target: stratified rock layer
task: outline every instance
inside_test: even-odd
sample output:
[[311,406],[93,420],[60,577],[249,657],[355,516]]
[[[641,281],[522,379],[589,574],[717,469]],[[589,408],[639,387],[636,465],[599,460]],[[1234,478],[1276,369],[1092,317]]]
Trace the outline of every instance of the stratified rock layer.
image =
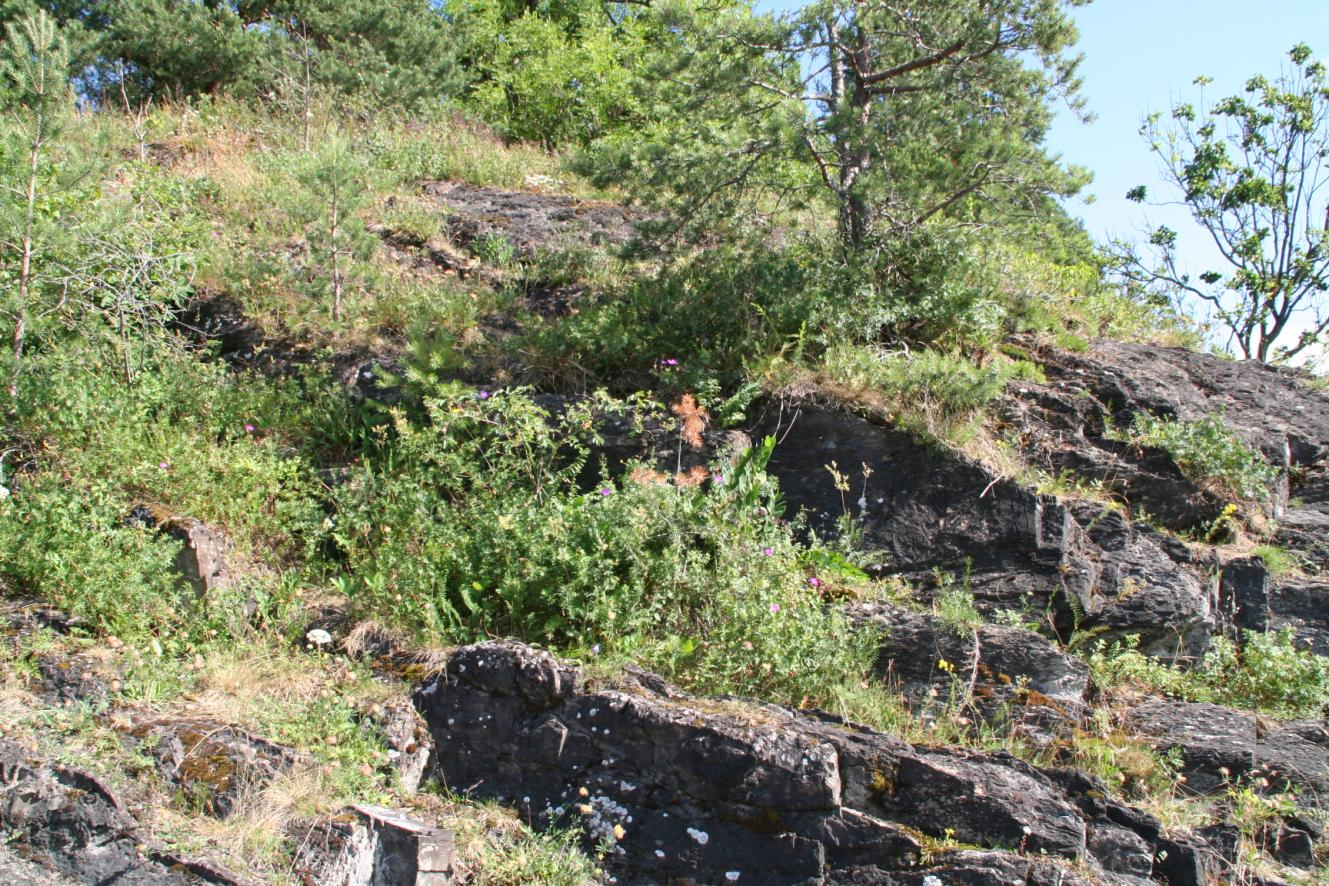
[[[1006,884],[1013,869],[1029,882],[1085,882],[1049,859],[1081,861],[1100,883],[1127,883],[1148,875],[1173,884],[1202,883],[1222,862],[1201,844],[1168,838],[1148,815],[1108,801],[1105,786],[1080,772],[1038,769],[1008,754],[931,749],[827,718],[774,707],[687,697],[648,674],[631,675],[615,688],[589,689],[578,667],[516,643],[496,641],[463,648],[451,655],[444,673],[422,686],[415,700],[436,741],[435,774],[446,786],[510,802],[541,827],[583,822],[592,841],[609,840],[615,847],[606,864],[621,882],[921,883],[929,872],[949,883]],[[945,855],[934,868],[921,866],[924,835],[993,848],[994,852]]]

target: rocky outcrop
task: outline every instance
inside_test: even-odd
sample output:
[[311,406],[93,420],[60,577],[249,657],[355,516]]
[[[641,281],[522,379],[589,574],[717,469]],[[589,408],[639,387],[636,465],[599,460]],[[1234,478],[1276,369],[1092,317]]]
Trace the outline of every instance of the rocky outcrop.
[[1329,598],[1329,581],[1301,578],[1276,578],[1270,575],[1265,562],[1256,556],[1228,560],[1222,564],[1220,572],[1220,609],[1225,623],[1237,629],[1259,632],[1288,630],[1295,637],[1299,645],[1321,656],[1329,656],[1329,608],[1324,604]]
[[780,426],[762,427],[763,432],[778,433],[781,440],[769,464],[791,506],[808,510],[814,525],[829,531],[845,506],[825,467],[833,461],[852,474],[864,466],[871,472],[862,495],[847,507],[862,529],[862,545],[879,559],[874,571],[909,576],[927,595],[937,570],[950,573],[950,581],[965,582],[988,615],[1007,608],[1047,623],[1064,643],[1079,634],[1106,640],[1128,635],[1140,637],[1140,649],[1163,658],[1202,654],[1216,625],[1213,590],[1192,565],[1192,554],[1183,543],[1095,503],[1062,501],[994,473],[966,457],[848,413],[815,404],[805,404]]
[[16,836],[27,859],[58,871],[80,883],[95,884],[105,883],[180,886],[188,884],[244,884],[240,878],[207,862],[184,859],[144,847],[136,823],[105,783],[87,772],[36,760],[17,744],[0,739],[0,828]]
[[1308,384],[1305,377],[1255,362],[1227,360],[1179,348],[1096,340],[1080,353],[1025,343],[1048,377],[1045,385],[1021,381],[1008,392],[998,411],[1006,427],[1017,436],[1026,459],[1054,477],[1064,473],[1106,485],[1139,510],[1175,529],[1199,529],[1217,517],[1226,502],[1183,475],[1164,452],[1131,446],[1114,438],[1110,430],[1128,427],[1138,413],[1190,422],[1216,414],[1271,464],[1288,472],[1270,491],[1268,515],[1293,527],[1287,538],[1325,524],[1326,511],[1320,506],[1285,508],[1290,496],[1297,499],[1313,491],[1329,451],[1329,394]]
[[1294,792],[1298,805],[1324,809],[1329,802],[1329,729],[1322,721],[1305,721],[1266,725],[1257,715],[1212,704],[1156,699],[1134,707],[1126,716],[1127,726],[1148,738],[1158,751],[1178,753],[1187,790],[1203,794],[1224,792],[1231,785],[1249,785],[1261,792]]
[[234,549],[234,543],[224,531],[194,518],[178,514],[156,504],[141,504],[132,509],[127,519],[128,524],[153,529],[184,543],[175,560],[175,567],[180,577],[202,597],[211,591],[227,589],[235,585],[237,577],[230,562]]
[[311,886],[447,886],[453,882],[453,835],[411,818],[398,810],[361,803],[302,830],[295,870],[301,881]]
[[637,237],[636,225],[643,219],[641,215],[618,204],[580,199],[572,196],[513,190],[456,182],[426,181],[420,185],[423,195],[437,201],[452,243],[468,247],[487,237],[500,237],[515,251],[515,257],[528,258],[542,251],[566,251],[579,248],[621,246]]
[[1044,741],[1074,725],[1086,711],[1085,698],[1089,682],[1088,666],[1063,652],[1045,637],[1023,628],[986,624],[963,629],[948,625],[932,614],[908,612],[881,602],[850,605],[850,615],[881,632],[876,672],[889,685],[901,690],[914,709],[926,716],[936,708],[955,705],[974,711],[990,723],[1011,723],[1027,736]]
[[263,785],[302,761],[302,755],[290,748],[251,734],[235,726],[206,720],[149,719],[136,722],[130,733],[145,743],[163,779],[179,787],[189,803],[204,812],[219,817],[230,815],[245,792],[260,789]]
[[[614,848],[605,865],[623,882],[924,883],[929,873],[950,883],[1005,884],[1011,870],[1030,871],[1031,882],[1077,882],[1072,873],[1029,858],[1074,860],[1094,871],[1098,882],[1125,883],[1135,876],[1156,876],[1168,883],[1198,883],[1218,865],[1217,857],[1198,842],[1172,839],[1147,815],[1108,800],[1105,786],[1083,773],[1036,768],[1008,754],[925,748],[827,717],[748,703],[710,701],[683,695],[650,675],[633,673],[613,688],[589,688],[580,669],[547,653],[500,640],[463,648],[451,655],[444,673],[420,687],[415,700],[436,741],[434,776],[451,788],[502,799],[542,828],[581,822],[592,842],[609,841]],[[932,868],[923,864],[923,836],[989,847],[994,851],[965,857],[943,853]],[[1177,872],[1153,862],[1161,851],[1173,859]]]

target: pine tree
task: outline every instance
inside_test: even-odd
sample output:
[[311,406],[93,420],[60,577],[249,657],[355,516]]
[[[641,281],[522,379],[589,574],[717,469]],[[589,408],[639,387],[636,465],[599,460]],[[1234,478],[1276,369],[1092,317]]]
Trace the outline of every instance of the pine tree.
[[6,39],[0,59],[0,99],[3,103],[7,127],[5,196],[8,212],[5,234],[9,250],[17,258],[16,299],[13,309],[12,361],[8,389],[11,406],[16,405],[29,316],[33,308],[34,281],[38,226],[38,203],[44,179],[44,164],[52,141],[60,134],[73,107],[69,81],[69,47],[54,20],[41,10],[17,23],[6,23]]

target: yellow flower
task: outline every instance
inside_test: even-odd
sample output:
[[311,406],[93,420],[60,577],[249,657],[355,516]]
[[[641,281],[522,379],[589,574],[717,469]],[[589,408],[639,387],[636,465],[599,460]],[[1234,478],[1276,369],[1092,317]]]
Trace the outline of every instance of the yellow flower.
[[620,841],[624,839],[626,832],[624,828],[619,824],[615,824],[613,828],[613,832],[615,839]]

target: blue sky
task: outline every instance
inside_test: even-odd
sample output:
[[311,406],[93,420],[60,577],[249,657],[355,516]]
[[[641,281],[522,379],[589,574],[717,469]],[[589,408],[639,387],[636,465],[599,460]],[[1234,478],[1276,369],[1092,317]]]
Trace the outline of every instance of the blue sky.
[[[1257,73],[1276,74],[1289,49],[1299,41],[1309,44],[1319,58],[1329,58],[1329,0],[1099,0],[1076,12],[1085,59],[1082,70],[1089,109],[1099,115],[1096,122],[1084,126],[1067,113],[1060,116],[1049,137],[1049,146],[1066,160],[1092,169],[1096,179],[1087,191],[1097,199],[1088,205],[1076,201],[1070,207],[1098,240],[1107,235],[1133,236],[1144,220],[1145,208],[1124,199],[1126,190],[1143,183],[1157,194],[1160,182],[1155,159],[1137,133],[1143,116],[1152,109],[1166,112],[1174,100],[1197,101],[1200,91],[1191,83],[1200,73],[1215,79],[1204,91],[1209,100],[1239,92],[1247,79]],[[1149,220],[1182,231],[1182,249],[1203,260],[1210,252],[1183,212],[1149,209]]]

